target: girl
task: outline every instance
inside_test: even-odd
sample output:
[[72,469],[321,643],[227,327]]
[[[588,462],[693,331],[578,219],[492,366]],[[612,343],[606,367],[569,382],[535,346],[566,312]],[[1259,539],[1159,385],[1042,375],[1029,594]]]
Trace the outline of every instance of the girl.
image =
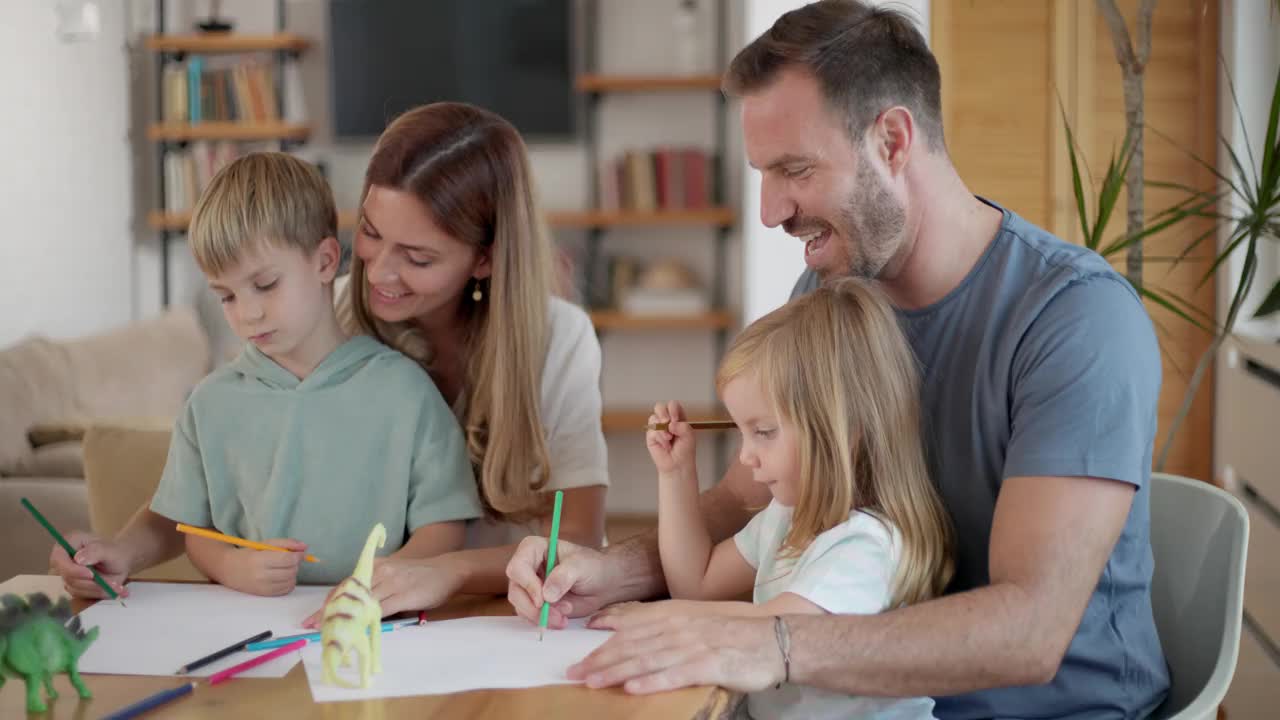
[[[876,613],[940,595],[951,574],[949,523],[927,474],[921,441],[917,367],[890,306],[869,283],[848,278],[796,300],[752,324],[735,339],[720,368],[716,386],[742,436],[740,460],[772,493],[773,501],[736,536],[713,547],[699,512],[694,435],[678,403],[658,404],[650,422],[671,422],[667,431],[648,431],[647,444],[659,474],[659,547],[663,571],[676,607],[628,604],[604,612],[668,612],[773,616],[826,613]],[[752,717],[829,717],[932,718],[932,699],[859,698],[789,684],[749,696],[746,706]],[[753,602],[723,602],[753,591]]]

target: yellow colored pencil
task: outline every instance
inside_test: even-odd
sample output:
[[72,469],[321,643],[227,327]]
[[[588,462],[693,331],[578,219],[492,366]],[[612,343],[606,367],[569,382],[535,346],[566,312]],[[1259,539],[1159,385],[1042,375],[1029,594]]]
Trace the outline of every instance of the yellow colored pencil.
[[[245,547],[251,549],[284,552],[292,552],[284,548],[257,542],[224,534],[216,531],[190,526],[179,522],[176,529],[181,532]],[[315,563],[320,562],[313,556],[309,554],[304,557],[307,562]]]

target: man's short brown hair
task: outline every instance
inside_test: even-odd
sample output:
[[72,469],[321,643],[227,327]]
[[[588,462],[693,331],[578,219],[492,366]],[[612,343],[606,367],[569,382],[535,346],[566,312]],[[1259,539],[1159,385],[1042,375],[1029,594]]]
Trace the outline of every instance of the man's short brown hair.
[[941,113],[939,68],[937,62],[912,20],[899,10],[872,6],[860,0],[821,0],[783,14],[771,28],[740,51],[732,61],[722,84],[725,93],[738,96],[758,91],[774,81],[781,70],[797,67],[815,76],[831,109],[844,118],[851,138],[857,140],[883,110],[898,105],[908,108],[932,151],[945,150]]

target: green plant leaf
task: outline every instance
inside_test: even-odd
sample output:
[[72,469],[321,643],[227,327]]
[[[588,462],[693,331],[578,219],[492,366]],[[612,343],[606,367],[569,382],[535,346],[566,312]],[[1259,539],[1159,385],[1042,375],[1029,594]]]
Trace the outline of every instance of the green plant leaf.
[[1073,190],[1083,239],[1088,239],[1091,235],[1086,209],[1084,193],[1079,169],[1077,161],[1077,152],[1073,134],[1060,98],[1059,105],[1065,130],[1071,167]]
[[1280,311],[1280,279],[1278,279],[1269,292],[1254,314],[1252,318],[1260,318],[1265,317]]
[[1147,298],[1186,321],[1192,324],[1211,335],[1215,333],[1214,329],[1200,322],[1177,306],[1172,300],[1166,297],[1161,293],[1146,287],[1138,289],[1141,296]]

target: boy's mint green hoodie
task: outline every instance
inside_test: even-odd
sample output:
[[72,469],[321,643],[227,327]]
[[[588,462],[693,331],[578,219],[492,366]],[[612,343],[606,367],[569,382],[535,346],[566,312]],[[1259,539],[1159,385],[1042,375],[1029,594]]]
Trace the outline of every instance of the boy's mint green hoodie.
[[174,428],[165,469],[151,506],[154,511],[173,520],[257,541],[289,537],[304,541],[320,563],[301,563],[299,583],[334,584],[350,574],[371,528],[380,521],[387,529],[387,543],[378,553],[381,557],[400,548],[412,532],[425,524],[478,517],[482,512],[461,429],[428,375],[414,361],[366,336],[356,336],[334,350],[307,378],[301,381],[249,343],[238,358],[213,372],[195,388]]

